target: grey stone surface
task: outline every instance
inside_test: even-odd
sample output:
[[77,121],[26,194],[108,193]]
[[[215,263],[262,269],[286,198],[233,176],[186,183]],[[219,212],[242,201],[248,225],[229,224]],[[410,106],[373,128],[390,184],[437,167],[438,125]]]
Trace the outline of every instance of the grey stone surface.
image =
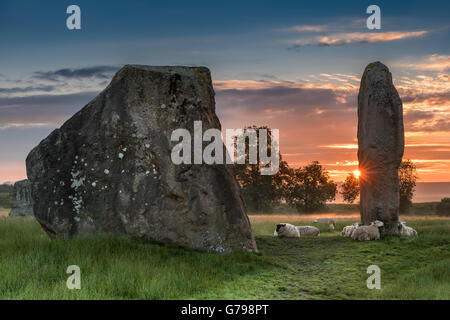
[[19,181],[14,184],[13,190],[10,196],[11,212],[10,210],[9,216],[33,216],[33,207],[31,193],[31,184],[29,180],[25,179],[26,180]]
[[174,165],[170,158],[173,144],[170,140],[173,129],[186,128],[193,134],[194,121],[203,121],[203,130],[222,127],[215,113],[214,93],[209,69],[201,67],[158,67],[127,65],[118,71],[106,89],[61,127],[53,132],[29,153],[27,160],[27,174],[33,185],[33,193],[35,217],[49,235],[64,238],[69,238],[97,233],[122,234],[176,244],[190,248],[221,252],[257,250],[239,188],[231,168],[225,165]]
[[378,61],[367,66],[362,77],[358,100],[358,157],[361,174],[360,179],[360,197],[361,219],[363,224],[367,225],[376,220],[380,220],[384,223],[384,227],[380,228],[381,235],[398,234],[399,196],[399,188],[398,171],[404,151],[404,134],[402,102],[392,81],[392,76],[387,67]]

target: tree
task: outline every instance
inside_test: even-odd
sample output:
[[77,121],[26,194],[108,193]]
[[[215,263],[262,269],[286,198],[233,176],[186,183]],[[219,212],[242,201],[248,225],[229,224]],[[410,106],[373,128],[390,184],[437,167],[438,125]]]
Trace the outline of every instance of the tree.
[[416,165],[410,160],[403,160],[399,168],[399,178],[400,200],[400,207],[399,209],[400,213],[409,213],[412,206],[412,200],[415,190],[416,182],[417,178],[416,173]]
[[354,173],[350,173],[346,178],[344,182],[341,186],[341,190],[340,194],[342,195],[345,202],[352,203],[355,201],[359,194],[360,190],[359,179],[355,177]]
[[437,207],[437,214],[443,216],[450,216],[450,198],[442,198],[440,202]]
[[266,165],[262,164],[259,153],[256,154],[257,159],[256,164],[250,164],[249,157],[249,153],[250,147],[256,147],[259,151],[259,129],[267,129],[268,137],[267,142],[269,155],[272,152],[271,147],[272,137],[270,129],[266,127],[251,126],[244,129],[255,129],[258,139],[253,143],[247,136],[245,139],[245,164],[235,164],[234,167],[236,178],[241,188],[241,192],[245,203],[247,207],[250,211],[260,212],[262,211],[271,212],[274,205],[278,204],[282,200],[287,188],[288,180],[291,175],[291,170],[286,162],[282,160],[281,154],[279,157],[279,169],[277,173],[273,175],[261,175],[261,169]]
[[291,205],[296,207],[299,212],[314,212],[324,207],[326,202],[334,200],[337,192],[337,185],[331,180],[329,178],[328,172],[320,165],[318,161],[315,161],[304,167],[293,170],[293,174],[289,182],[288,203]]

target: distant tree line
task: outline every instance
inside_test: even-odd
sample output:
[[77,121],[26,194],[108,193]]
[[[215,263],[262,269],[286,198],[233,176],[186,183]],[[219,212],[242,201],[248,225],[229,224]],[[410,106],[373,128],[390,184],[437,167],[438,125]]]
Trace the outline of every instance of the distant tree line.
[[0,187],[0,193],[8,193],[12,192],[13,188],[13,186],[9,184],[1,184]]

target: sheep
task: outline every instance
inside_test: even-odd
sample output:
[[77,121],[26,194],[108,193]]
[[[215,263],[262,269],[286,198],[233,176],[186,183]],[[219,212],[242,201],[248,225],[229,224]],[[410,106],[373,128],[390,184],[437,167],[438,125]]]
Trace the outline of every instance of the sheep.
[[418,236],[418,234],[416,230],[410,227],[406,226],[406,223],[402,221],[400,221],[399,224],[399,231],[401,236]]
[[317,218],[313,221],[316,223],[323,223],[328,224],[331,229],[334,230],[335,228],[335,221],[333,219],[329,218]]
[[318,228],[313,226],[296,226],[296,227],[298,230],[300,235],[303,236],[319,236],[320,234],[320,232]]
[[353,225],[349,226],[345,226],[342,231],[341,234],[343,237],[351,237],[352,233],[361,225],[358,223],[354,223]]
[[351,236],[352,240],[376,240],[380,239],[380,235],[379,228],[380,227],[384,226],[384,223],[378,220],[377,220],[373,222],[368,226],[360,226],[354,230]]
[[292,224],[284,223],[279,223],[281,224],[277,224],[276,229],[274,232],[274,236],[279,237],[290,237],[299,238],[300,236],[299,230],[293,225]]

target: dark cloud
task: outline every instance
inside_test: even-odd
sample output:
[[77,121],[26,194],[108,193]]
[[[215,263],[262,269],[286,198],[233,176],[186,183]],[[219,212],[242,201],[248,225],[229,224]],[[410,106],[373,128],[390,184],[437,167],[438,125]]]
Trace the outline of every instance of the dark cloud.
[[13,123],[60,123],[66,120],[80,109],[96,96],[99,92],[83,92],[83,93],[60,95],[38,95],[26,97],[16,97],[0,98],[0,126],[4,126]]
[[450,132],[450,119],[430,119],[432,120],[425,122],[427,123],[418,123],[416,124],[414,123],[406,128],[410,131],[419,132]]
[[117,71],[120,68],[116,66],[96,66],[92,67],[88,67],[84,68],[72,69],[67,68],[54,71],[45,71],[34,72],[33,77],[35,78],[53,81],[56,81],[60,79],[75,79],[90,78],[109,79],[113,73]]
[[[339,96],[336,91],[329,89],[290,88],[292,87],[277,86],[275,87],[260,89],[232,90],[218,90],[216,94],[219,107],[232,111],[246,112],[249,113],[268,110],[279,111],[289,110],[299,112],[304,114],[317,111],[317,109],[326,110],[332,109],[334,111],[346,109],[350,107],[356,107],[355,103],[343,103],[338,100]],[[348,101],[356,101],[356,97],[349,97]]]
[[8,94],[15,93],[25,93],[39,91],[50,92],[54,90],[56,88],[53,86],[29,86],[27,87],[22,87],[4,88],[0,88],[0,94],[4,94],[4,93]]
[[286,48],[289,51],[293,51],[300,52],[303,47],[308,47],[312,45],[302,45],[296,44]]
[[362,44],[371,43],[370,41],[364,40],[360,40],[356,41],[351,41],[353,42],[345,41],[337,41],[332,43],[326,42],[309,43],[301,44],[295,44],[289,47],[287,47],[287,50],[292,51],[300,52],[301,48],[310,47],[337,47],[346,46],[354,44]]
[[423,120],[435,118],[433,112],[428,111],[414,110],[410,110],[412,111],[407,111],[404,115],[404,119],[406,123],[412,123]]
[[400,91],[401,93],[401,98],[403,103],[421,103],[426,102],[430,104],[434,104],[445,105],[449,100],[450,102],[450,91],[438,93],[433,92],[431,93],[421,94],[417,94],[414,92],[404,92]]

